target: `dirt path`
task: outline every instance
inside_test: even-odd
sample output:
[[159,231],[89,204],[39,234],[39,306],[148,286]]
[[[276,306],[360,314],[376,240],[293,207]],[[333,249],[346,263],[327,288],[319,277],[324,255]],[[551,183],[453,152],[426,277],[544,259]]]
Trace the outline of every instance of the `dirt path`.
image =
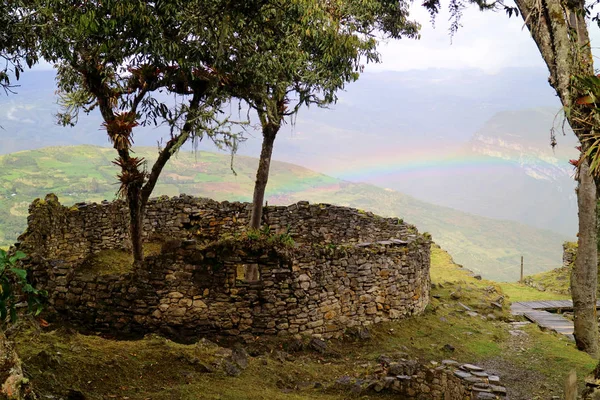
[[532,324],[526,320],[525,322],[514,322],[510,324],[510,337],[506,342],[502,343],[503,351],[503,355],[480,363],[485,369],[500,376],[506,386],[508,397],[512,400],[551,399],[555,396],[562,396],[562,391],[561,386],[557,384],[553,387],[547,386],[547,378],[542,374],[527,367],[531,364],[535,362],[534,357],[527,350],[533,346],[533,340],[530,336],[523,328]]

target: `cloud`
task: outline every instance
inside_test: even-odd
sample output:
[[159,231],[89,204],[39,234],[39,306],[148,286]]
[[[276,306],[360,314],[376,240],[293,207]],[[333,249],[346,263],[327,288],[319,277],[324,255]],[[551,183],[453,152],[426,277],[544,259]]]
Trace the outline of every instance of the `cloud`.
[[22,106],[16,105],[18,106],[12,106],[7,109],[6,114],[6,118],[11,121],[15,121],[23,123],[33,124],[36,122],[31,119],[29,118],[19,118],[17,114],[18,114],[20,110],[24,110],[28,112],[32,110],[33,107],[29,106]]
[[53,64],[50,63],[42,59],[35,65],[33,67],[34,70],[45,71],[54,69]]
[[[475,68],[493,74],[504,68],[518,67],[547,69],[536,46],[520,16],[509,18],[504,11],[493,12],[489,11],[480,12],[475,6],[470,6],[465,9],[461,20],[462,26],[452,39],[449,34],[450,21],[446,3],[436,19],[435,28],[431,26],[429,14],[420,4],[422,2],[415,2],[411,7],[411,18],[422,24],[421,40],[404,39],[388,41],[380,45],[379,49],[382,55],[382,63],[365,65],[368,72],[395,71],[436,68],[460,69]],[[600,30],[595,23],[591,23],[590,30],[593,45],[600,43]],[[33,67],[37,70],[52,70],[54,65],[42,60]],[[600,56],[600,48],[594,50],[595,56]]]
[[[454,69],[477,68],[492,74],[504,68],[521,67],[547,69],[527,28],[523,28],[523,20],[520,16],[509,18],[504,11],[492,12],[488,11],[482,12],[473,7],[466,8],[461,22],[462,26],[452,39],[448,30],[450,26],[448,11],[444,9],[436,19],[435,28],[431,26],[428,13],[417,2],[411,8],[412,18],[422,23],[421,40],[403,39],[382,44],[379,49],[382,55],[382,63],[366,65],[366,71],[372,72],[393,70],[398,71],[433,68],[447,68]],[[600,33],[596,24],[590,27],[593,43],[600,42]]]

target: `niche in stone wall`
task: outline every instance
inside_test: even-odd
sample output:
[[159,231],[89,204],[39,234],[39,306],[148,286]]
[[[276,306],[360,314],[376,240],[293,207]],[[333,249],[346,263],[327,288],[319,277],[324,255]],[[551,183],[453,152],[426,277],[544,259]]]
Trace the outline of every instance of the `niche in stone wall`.
[[260,272],[258,264],[253,263],[251,264],[238,264],[236,267],[236,282],[241,284],[248,283],[252,283],[256,282],[260,280]]
[[193,280],[196,286],[200,288],[207,288],[215,290],[222,289],[225,282],[225,278],[223,274],[223,265],[216,261],[209,259],[204,262],[204,263],[197,265],[193,274]]
[[202,235],[202,215],[197,213],[193,213],[188,216],[187,221],[183,221],[181,225],[182,229],[190,232],[196,235]]

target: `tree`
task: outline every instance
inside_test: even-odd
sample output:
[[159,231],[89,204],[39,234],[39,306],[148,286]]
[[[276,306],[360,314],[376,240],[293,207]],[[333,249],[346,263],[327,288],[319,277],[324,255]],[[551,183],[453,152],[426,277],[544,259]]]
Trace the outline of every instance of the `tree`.
[[[59,115],[59,122],[64,125],[75,125],[81,111],[88,113],[97,108],[104,121],[103,126],[118,155],[114,163],[122,169],[118,177],[121,183],[119,194],[126,199],[129,208],[131,246],[135,263],[143,260],[142,238],[144,214],[147,202],[165,165],[171,157],[188,139],[209,136],[219,145],[235,147],[235,137],[216,119],[222,99],[215,95],[215,89],[220,83],[219,74],[205,63],[189,64],[185,59],[196,50],[187,45],[190,38],[181,33],[179,20],[182,3],[178,1],[140,2],[133,0],[115,0],[66,2],[55,0],[39,0],[30,12],[36,16],[36,23],[42,27],[39,34],[41,54],[45,59],[58,65],[58,85],[64,110]],[[145,160],[137,157],[132,149],[135,126],[150,124],[168,124],[170,135],[165,144],[158,149],[158,156],[148,173]],[[175,106],[159,94],[164,91],[176,96]],[[205,1],[214,7],[219,5],[217,1]],[[204,18],[204,26],[209,26],[210,21]]]
[[[359,2],[338,1],[326,2],[311,0],[282,1],[263,2],[258,13],[259,19],[253,26],[242,20],[245,26],[232,26],[230,21],[227,28],[244,34],[246,45],[231,49],[231,55],[236,59],[236,73],[228,79],[228,88],[234,96],[240,98],[258,114],[263,138],[254,191],[250,227],[256,229],[260,227],[265,193],[275,138],[287,118],[292,119],[303,106],[315,105],[323,107],[336,101],[336,92],[358,78],[363,67],[361,62],[378,62],[376,32],[394,38],[417,36],[419,25],[408,20],[408,6],[406,2],[370,0]],[[240,74],[239,70],[249,72]]]
[[574,320],[577,348],[594,355],[598,352],[598,331],[596,310],[597,264],[596,196],[600,181],[599,167],[600,155],[598,151],[600,122],[597,111],[598,78],[594,75],[593,62],[586,18],[590,14],[583,0],[516,0],[516,4],[550,72],[549,83],[555,90],[563,105],[566,118],[581,143],[582,149],[581,159],[577,161],[579,182],[578,190],[579,222],[578,254],[572,277],[572,292],[575,316]]
[[9,92],[13,86],[11,79],[11,74],[18,80],[26,65],[30,68],[37,60],[37,55],[35,51],[35,36],[29,13],[23,7],[26,3],[25,1],[9,0],[0,3],[0,25],[2,29],[0,32],[0,64],[0,85],[6,94]]
[[[578,168],[578,190],[579,226],[578,255],[572,276],[571,287],[574,306],[574,322],[577,347],[596,356],[598,349],[598,332],[596,308],[598,261],[597,237],[598,233],[596,215],[597,199],[591,199],[600,194],[600,137],[598,133],[600,126],[598,107],[600,96],[600,78],[594,75],[593,63],[587,21],[596,2],[587,8],[584,0],[515,0],[516,7],[507,6],[503,1],[468,0],[483,10],[503,9],[510,16],[520,14],[529,30],[550,72],[549,84],[554,88],[562,103],[566,119],[581,143],[581,158],[573,162]],[[454,34],[459,28],[464,4],[458,0],[449,0],[449,7],[452,23],[449,33]],[[433,21],[440,8],[440,0],[427,0],[421,4],[430,12]],[[600,13],[592,19],[600,24]]]
[[[483,10],[500,8],[505,10],[509,16],[520,14],[529,30],[550,72],[549,83],[554,88],[562,103],[566,119],[581,143],[581,158],[573,163],[578,167],[578,197],[579,221],[578,254],[571,280],[571,288],[574,306],[574,322],[577,347],[596,356],[598,349],[598,331],[596,310],[598,258],[597,244],[596,199],[591,199],[600,193],[600,137],[598,133],[600,122],[597,105],[600,98],[600,79],[594,75],[593,62],[586,19],[591,15],[591,8],[586,7],[585,0],[515,0],[516,7],[506,6],[502,1],[470,0]],[[452,19],[451,34],[458,30],[462,7],[458,0],[449,0]],[[427,0],[423,4],[435,17],[440,5],[440,0]],[[593,19],[600,24],[600,18],[597,14]]]

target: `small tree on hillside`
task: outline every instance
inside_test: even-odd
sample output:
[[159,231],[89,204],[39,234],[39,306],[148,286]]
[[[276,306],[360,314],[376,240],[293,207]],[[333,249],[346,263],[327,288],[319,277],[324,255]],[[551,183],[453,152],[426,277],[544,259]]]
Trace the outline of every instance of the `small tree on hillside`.
[[[44,58],[58,64],[58,85],[64,112],[59,114],[59,122],[66,126],[75,124],[81,110],[88,113],[97,108],[104,121],[103,126],[119,157],[114,162],[121,170],[119,177],[121,184],[119,194],[126,199],[129,208],[132,251],[136,263],[143,259],[142,242],[143,219],[147,202],[165,165],[174,153],[190,138],[209,136],[220,145],[235,148],[235,137],[216,119],[222,99],[217,96],[215,89],[220,83],[219,74],[205,63],[189,64],[185,59],[191,51],[186,45],[187,38],[181,35],[178,19],[181,8],[179,2],[164,2],[152,3],[122,0],[81,2],[39,1],[34,8],[38,24],[44,28],[40,33],[41,49]],[[135,126],[153,123],[166,123],[171,130],[165,145],[159,148],[157,158],[148,172],[144,159],[137,157],[132,149]],[[175,105],[168,103],[159,94],[162,90],[177,97]]]
[[259,19],[252,25],[234,26],[229,22],[227,26],[230,31],[243,33],[246,46],[229,49],[229,55],[236,60],[236,71],[227,82],[232,94],[246,102],[257,114],[260,122],[263,140],[254,190],[250,227],[256,229],[260,228],[265,194],[275,138],[287,118],[293,118],[303,106],[317,105],[323,107],[336,101],[336,93],[348,83],[357,80],[362,69],[361,62],[378,62],[376,33],[395,38],[417,36],[419,25],[408,20],[407,3],[395,1],[325,2],[315,0],[289,1],[274,1],[263,3],[259,11]]

